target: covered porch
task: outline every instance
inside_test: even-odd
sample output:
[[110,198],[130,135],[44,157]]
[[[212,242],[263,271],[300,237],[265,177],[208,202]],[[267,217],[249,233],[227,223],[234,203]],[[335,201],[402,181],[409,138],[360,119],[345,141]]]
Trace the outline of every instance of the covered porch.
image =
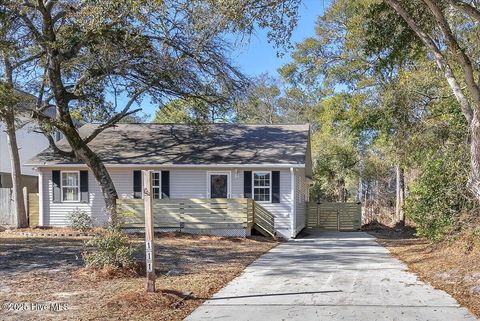
[[[251,230],[254,229],[265,236],[276,237],[274,215],[257,202],[247,198],[190,198],[188,199],[153,199],[154,227],[156,231],[176,231],[195,234],[207,234],[227,236],[245,237],[251,235]],[[118,199],[117,203],[122,222],[122,227],[128,231],[141,231],[144,227],[144,199]]]

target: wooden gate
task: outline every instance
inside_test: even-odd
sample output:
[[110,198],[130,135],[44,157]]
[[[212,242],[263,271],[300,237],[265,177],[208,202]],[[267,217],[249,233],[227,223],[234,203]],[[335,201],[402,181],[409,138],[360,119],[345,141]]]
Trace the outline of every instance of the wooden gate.
[[358,230],[361,226],[361,204],[355,203],[339,203],[325,202],[317,203],[309,202],[307,205],[307,228],[314,229],[347,231],[350,230]]
[[28,196],[28,210],[29,222],[29,226],[33,228],[39,226],[39,194],[37,193],[29,193]]

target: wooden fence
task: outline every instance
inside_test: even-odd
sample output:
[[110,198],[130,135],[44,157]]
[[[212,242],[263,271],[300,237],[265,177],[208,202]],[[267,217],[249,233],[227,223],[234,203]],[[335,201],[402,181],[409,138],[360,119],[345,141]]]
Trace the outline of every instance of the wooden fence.
[[[227,230],[250,229],[254,227],[261,233],[267,236],[274,236],[274,216],[270,212],[254,201],[250,199],[239,198],[235,199],[167,199],[153,200],[154,228],[171,228],[179,230],[209,230],[218,229]],[[123,221],[121,225],[125,228],[144,228],[144,203],[143,199],[117,199],[118,208]]]
[[[15,204],[13,198],[13,189],[9,188],[0,188],[0,225],[17,226],[17,216]],[[25,186],[23,189],[23,197],[27,216],[30,227],[37,227],[39,224],[39,197],[38,193],[28,193],[27,189]]]
[[29,222],[29,226],[33,228],[39,226],[39,194],[37,193],[28,193],[28,205],[27,203]]
[[[223,229],[246,228],[253,223],[249,222],[248,203],[247,199],[162,199],[153,201],[154,221],[154,227],[159,228],[203,229]],[[119,212],[123,217],[123,227],[130,228],[135,228],[144,227],[144,204],[142,199],[119,199],[117,203],[119,207]]]
[[13,190],[10,188],[0,188],[0,225],[17,226],[17,217],[16,210],[13,199]]
[[361,204],[355,203],[335,203],[329,202],[313,203],[307,203],[306,214],[306,222],[307,228],[329,230],[356,230],[361,228]]

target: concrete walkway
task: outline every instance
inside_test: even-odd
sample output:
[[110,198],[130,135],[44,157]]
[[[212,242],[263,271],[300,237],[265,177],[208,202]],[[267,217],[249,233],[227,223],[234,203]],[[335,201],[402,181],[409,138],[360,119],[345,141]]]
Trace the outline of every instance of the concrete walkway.
[[243,274],[235,279],[208,301],[194,311],[186,320],[190,321],[199,320],[253,320],[257,321],[276,320],[309,320],[386,321],[440,320],[455,321],[477,319],[445,292],[433,289],[430,285],[420,282],[413,273],[406,272],[406,265],[391,257],[386,249],[376,243],[372,236],[361,232],[323,232],[315,235],[282,244],[262,256],[245,270]]

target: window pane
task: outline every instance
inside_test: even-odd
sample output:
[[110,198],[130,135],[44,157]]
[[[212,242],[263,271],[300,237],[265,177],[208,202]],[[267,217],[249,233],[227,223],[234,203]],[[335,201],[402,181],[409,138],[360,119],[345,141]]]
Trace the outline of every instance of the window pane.
[[160,174],[158,173],[152,173],[152,186],[158,186],[156,187],[160,186]]
[[75,187],[64,187],[63,190],[63,200],[66,201],[78,201],[79,197],[79,189]]
[[78,173],[62,173],[62,185],[65,186],[78,186]]
[[264,187],[262,186],[269,187],[270,185],[270,173],[254,173],[254,186],[255,186]]
[[265,181],[264,179],[265,185],[263,186],[270,186],[270,174],[267,174],[265,177]]
[[160,178],[158,174],[159,173],[153,173],[152,176],[152,186],[160,186]]
[[160,199],[160,188],[156,187],[154,187],[153,190],[153,198],[156,199]]
[[270,201],[270,188],[254,188],[254,200],[257,201]]

